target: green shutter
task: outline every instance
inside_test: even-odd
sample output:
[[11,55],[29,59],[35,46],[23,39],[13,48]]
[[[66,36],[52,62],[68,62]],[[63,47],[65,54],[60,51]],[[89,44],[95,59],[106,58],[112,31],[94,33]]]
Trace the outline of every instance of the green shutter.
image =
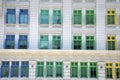
[[73,77],[78,77],[78,62],[71,62],[70,72],[70,76]]
[[82,37],[80,36],[74,36],[73,39],[73,49],[82,49]]
[[82,11],[80,10],[74,10],[73,13],[74,11],[73,16],[73,24],[82,24]]
[[86,13],[86,23],[87,25],[91,24],[95,24],[95,15],[94,10],[87,10]]
[[44,62],[37,62],[36,71],[36,77],[44,77]]
[[98,66],[96,62],[90,62],[90,77],[93,78],[97,78],[98,76]]
[[86,49],[89,50],[94,50],[95,48],[95,43],[94,36],[86,36]]
[[63,77],[63,63],[61,62],[56,62],[56,77]]
[[46,67],[46,77],[53,77],[54,75],[53,76],[54,72],[53,62],[47,62]]
[[81,62],[80,65],[80,77],[83,78],[88,78],[88,63],[86,62]]

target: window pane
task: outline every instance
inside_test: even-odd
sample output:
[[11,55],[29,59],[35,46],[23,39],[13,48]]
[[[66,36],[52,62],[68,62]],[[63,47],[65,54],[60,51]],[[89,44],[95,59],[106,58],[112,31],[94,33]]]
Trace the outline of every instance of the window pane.
[[40,24],[48,24],[49,22],[49,11],[47,10],[41,10],[40,17]]
[[19,73],[19,62],[12,62],[11,71],[11,77],[18,77]]
[[56,77],[62,77],[63,75],[63,63],[61,62],[56,62]]
[[61,10],[53,10],[53,24],[61,24]]
[[9,75],[9,62],[5,61],[6,62],[2,62],[1,71],[1,77],[8,77]]
[[61,36],[53,36],[53,43],[52,41],[53,44],[52,45],[53,49],[61,49]]
[[47,67],[47,72],[46,70],[47,74],[47,77],[53,77],[53,62],[47,62],[46,69]]
[[116,78],[120,78],[120,68],[116,68]]
[[81,67],[81,77],[83,78],[87,78],[87,67]]
[[72,62],[71,65],[71,70],[70,68],[71,72],[70,70],[71,76],[72,77],[78,77],[78,63],[76,62]]
[[21,77],[28,77],[29,73],[29,63],[27,62],[22,62],[21,69]]
[[39,77],[44,77],[44,62],[39,62],[37,63],[36,76]]
[[48,41],[48,36],[46,35],[41,35],[40,38],[40,49],[48,49],[49,44]]

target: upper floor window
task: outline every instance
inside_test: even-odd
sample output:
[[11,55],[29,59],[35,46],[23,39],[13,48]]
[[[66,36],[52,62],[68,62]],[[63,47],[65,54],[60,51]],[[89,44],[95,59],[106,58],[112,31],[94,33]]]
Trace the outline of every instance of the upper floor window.
[[61,36],[55,35],[53,37],[52,44],[52,48],[55,49],[61,49]]
[[28,77],[29,75],[29,62],[27,61],[22,61],[21,66],[21,77]]
[[44,77],[44,62],[37,62],[36,71],[36,77]]
[[86,36],[86,49],[89,50],[94,50],[95,48],[95,43],[94,36]]
[[27,49],[28,47],[28,36],[26,35],[21,35],[19,36],[18,47],[20,49]]
[[28,24],[28,9],[20,9],[19,16],[19,24]]
[[6,35],[5,44],[5,49],[14,49],[15,47],[15,35]]
[[2,62],[1,71],[1,77],[9,77],[9,62],[8,61],[4,61]]
[[80,65],[80,74],[81,72],[80,77],[83,78],[87,78],[88,76],[88,63],[86,62],[81,62]]
[[107,50],[116,50],[116,37],[114,36],[107,36]]
[[73,77],[78,77],[78,62],[71,62],[70,67],[70,76]]
[[82,24],[82,11],[80,10],[74,10],[73,15],[73,24]]
[[61,24],[62,22],[62,17],[61,10],[53,10],[53,24]]
[[39,48],[42,49],[48,49],[49,46],[48,35],[41,35],[40,37],[40,41],[39,45],[40,43]]
[[96,62],[90,62],[90,77],[93,78],[97,78],[98,74],[98,66]]
[[73,39],[73,48],[76,49],[81,49],[82,47],[82,40],[81,36],[74,36]]
[[106,74],[106,78],[113,78],[114,77],[113,68],[113,64],[111,63],[106,63],[105,74]]
[[114,10],[108,10],[107,13],[107,18],[106,16],[107,20],[106,18],[107,22],[107,25],[116,25],[116,11]]
[[40,13],[40,24],[49,24],[49,10],[41,10]]
[[16,22],[16,10],[14,9],[7,9],[6,18],[6,24],[15,24]]
[[95,24],[95,15],[94,10],[87,10],[86,13],[86,24],[88,25],[90,25],[93,24],[91,25]]
[[11,77],[18,77],[19,75],[19,62],[18,61],[14,61],[12,62],[11,71]]

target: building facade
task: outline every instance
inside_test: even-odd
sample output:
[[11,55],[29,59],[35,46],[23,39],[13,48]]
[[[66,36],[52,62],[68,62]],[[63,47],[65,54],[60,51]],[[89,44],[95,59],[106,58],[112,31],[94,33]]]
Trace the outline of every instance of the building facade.
[[120,80],[120,0],[34,0],[36,1],[30,0],[0,0],[0,80]]

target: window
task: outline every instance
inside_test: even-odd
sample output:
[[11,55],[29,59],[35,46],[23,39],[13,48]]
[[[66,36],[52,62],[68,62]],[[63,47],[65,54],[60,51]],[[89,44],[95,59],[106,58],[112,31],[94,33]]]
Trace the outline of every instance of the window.
[[114,10],[108,10],[107,13],[107,25],[115,25],[116,23],[116,11]]
[[6,35],[5,44],[5,49],[14,49],[15,47],[15,35]]
[[40,24],[49,24],[49,10],[41,10],[40,15]]
[[29,73],[29,62],[27,61],[23,61],[21,65],[21,77],[28,77]]
[[18,46],[19,49],[27,49],[28,48],[28,44],[27,35],[19,35],[19,39]]
[[52,46],[53,49],[61,49],[61,36],[54,35],[53,37]]
[[48,35],[41,35],[40,38],[40,44],[39,48],[42,49],[48,49],[49,43],[48,39]]
[[113,78],[114,77],[113,74],[114,76],[113,69],[113,64],[111,63],[106,63],[106,70],[105,68],[106,72],[105,70],[106,78]]
[[9,62],[8,61],[4,61],[2,62],[1,71],[1,77],[9,77]]
[[118,63],[116,63],[116,79],[120,79],[120,62]]
[[107,36],[107,50],[116,50],[116,37],[114,36]]
[[87,10],[86,13],[86,23],[87,25],[91,24],[95,24],[95,15],[94,10]]
[[9,24],[15,24],[16,22],[16,10],[14,9],[7,9],[6,18],[6,23]]
[[63,77],[63,63],[61,62],[56,62],[56,77]]
[[61,10],[53,10],[53,24],[61,24],[62,20],[61,18],[62,18],[61,14]]
[[78,62],[71,62],[70,75],[72,77],[78,77]]
[[47,62],[46,67],[47,72],[46,70],[46,76],[49,77],[53,77],[53,71],[54,73],[53,68],[54,70],[53,66],[53,62]]
[[81,49],[82,47],[82,40],[81,36],[75,36],[73,37],[74,43],[73,41],[74,45],[73,48],[76,49]]
[[82,24],[82,11],[80,10],[74,10],[73,20],[73,24]]
[[81,73],[80,77],[83,78],[87,78],[88,76],[88,63],[86,62],[81,62],[80,65],[81,66],[80,69],[80,73]]
[[90,62],[90,77],[93,78],[97,78],[98,73],[97,70],[98,72],[98,67],[96,62]]
[[11,72],[11,77],[18,77],[19,75],[19,62],[18,61],[14,61],[13,63],[12,61]]
[[37,62],[36,73],[36,77],[44,77],[44,62]]
[[86,36],[86,49],[89,50],[94,50],[95,48],[95,43],[94,36]]
[[19,24],[28,24],[28,9],[20,9],[19,16]]

